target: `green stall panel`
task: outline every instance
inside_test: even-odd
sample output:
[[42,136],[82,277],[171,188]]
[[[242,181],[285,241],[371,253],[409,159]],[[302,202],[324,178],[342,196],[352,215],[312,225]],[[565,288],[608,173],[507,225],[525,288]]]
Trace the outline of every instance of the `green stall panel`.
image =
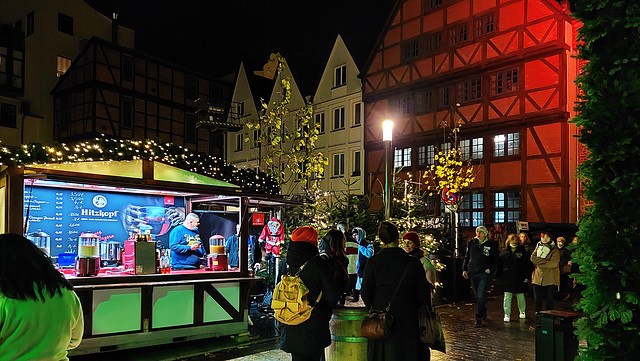
[[92,335],[98,335],[131,331],[137,331],[141,329],[141,288],[128,288],[124,289],[93,290],[93,312]]
[[175,326],[190,325],[194,323],[194,285],[179,285],[177,286],[169,286],[153,287],[153,294],[152,328],[156,329]]
[[[209,293],[205,292],[204,295],[204,302],[203,322],[213,322],[229,320],[233,318]],[[240,308],[240,288],[239,283],[217,283],[213,285],[216,291],[238,312]]]

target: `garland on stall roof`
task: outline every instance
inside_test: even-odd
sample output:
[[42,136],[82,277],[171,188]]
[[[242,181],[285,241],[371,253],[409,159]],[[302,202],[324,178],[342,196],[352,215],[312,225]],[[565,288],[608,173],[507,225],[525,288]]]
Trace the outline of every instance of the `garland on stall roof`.
[[87,141],[71,145],[62,143],[51,146],[34,143],[22,146],[12,150],[6,147],[0,148],[0,165],[7,165],[18,166],[30,164],[79,162],[84,161],[107,161],[136,160],[143,159],[157,161],[196,173],[240,186],[245,191],[266,194],[279,194],[279,186],[273,178],[265,173],[245,168],[239,168],[227,163],[222,159],[201,153],[197,153],[178,145],[157,140],[148,139],[143,141],[107,139],[96,138],[92,141]]

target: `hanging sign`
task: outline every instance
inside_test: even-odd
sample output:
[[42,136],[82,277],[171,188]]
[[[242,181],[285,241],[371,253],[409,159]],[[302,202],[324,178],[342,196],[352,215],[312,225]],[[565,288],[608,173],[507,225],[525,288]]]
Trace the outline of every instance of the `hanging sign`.
[[441,195],[442,198],[445,203],[450,205],[454,204],[458,202],[458,194],[451,191],[450,188],[444,188]]

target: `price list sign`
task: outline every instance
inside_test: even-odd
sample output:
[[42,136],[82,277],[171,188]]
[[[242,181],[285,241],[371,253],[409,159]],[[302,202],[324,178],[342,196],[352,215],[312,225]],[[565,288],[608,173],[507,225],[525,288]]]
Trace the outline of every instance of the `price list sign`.
[[55,256],[61,252],[77,252],[78,237],[83,233],[90,232],[98,234],[102,241],[113,240],[123,243],[129,237],[129,233],[136,233],[142,224],[150,226],[152,235],[163,245],[168,245],[168,236],[170,229],[184,220],[184,200],[180,198],[152,195],[69,189],[53,187],[27,186],[24,192],[24,217],[28,217],[27,234],[38,231],[46,232],[51,238],[51,255]]

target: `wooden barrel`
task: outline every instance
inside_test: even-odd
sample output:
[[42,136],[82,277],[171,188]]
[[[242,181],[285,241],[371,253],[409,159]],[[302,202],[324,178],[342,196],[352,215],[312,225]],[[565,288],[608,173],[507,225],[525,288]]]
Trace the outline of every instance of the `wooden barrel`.
[[325,349],[325,355],[326,361],[340,361],[344,360],[355,361],[366,361],[367,339],[360,336],[360,329],[362,321],[368,313],[367,309],[363,307],[344,307],[342,308],[335,308],[330,322],[330,329],[332,342],[330,346]]

